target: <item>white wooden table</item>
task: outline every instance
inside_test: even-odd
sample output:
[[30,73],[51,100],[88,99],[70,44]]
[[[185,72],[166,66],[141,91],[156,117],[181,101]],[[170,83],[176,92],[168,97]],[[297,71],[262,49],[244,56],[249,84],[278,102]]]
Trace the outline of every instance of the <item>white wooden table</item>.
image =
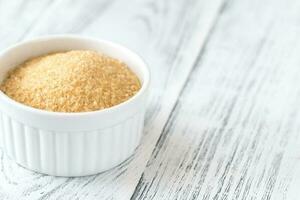
[[132,157],[120,166],[99,175],[79,178],[57,178],[32,172],[20,167],[0,152],[0,200],[23,199],[33,200],[41,199],[210,199],[293,200],[300,200],[300,0],[136,0],[132,1],[114,0],[89,1],[59,0],[32,1],[12,0],[0,0],[0,50],[19,41],[46,34],[69,33],[92,36],[119,42],[138,52],[147,60],[152,72],[152,90],[142,142]]

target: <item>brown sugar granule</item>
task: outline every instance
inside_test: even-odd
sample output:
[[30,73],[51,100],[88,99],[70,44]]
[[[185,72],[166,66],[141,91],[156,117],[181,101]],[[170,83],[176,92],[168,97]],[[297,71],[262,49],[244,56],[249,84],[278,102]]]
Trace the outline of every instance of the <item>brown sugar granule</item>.
[[18,66],[12,71],[8,75],[1,85],[1,89],[6,95],[19,102],[35,108],[51,111],[60,112],[82,112],[99,110],[119,104],[125,101],[137,93],[141,86],[138,78],[126,65],[120,61],[94,51],[80,50],[55,53],[33,58]]

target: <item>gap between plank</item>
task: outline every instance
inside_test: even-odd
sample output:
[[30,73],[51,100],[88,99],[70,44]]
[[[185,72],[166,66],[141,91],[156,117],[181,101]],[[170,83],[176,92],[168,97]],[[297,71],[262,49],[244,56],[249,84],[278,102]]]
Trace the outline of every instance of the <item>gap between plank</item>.
[[[202,47],[200,47],[199,52],[189,73],[188,74],[187,78],[184,83],[179,93],[176,101],[170,113],[169,114],[168,118],[164,125],[160,135],[158,139],[152,152],[150,158],[155,152],[156,148],[162,139],[168,125],[174,114],[174,112],[177,108],[179,103],[180,97],[181,97],[189,82],[190,77],[197,68],[198,67],[202,57],[204,55],[206,47],[210,39],[214,32],[219,20],[224,13],[230,1],[231,0],[226,0],[228,1],[223,1],[220,6],[218,13],[215,18],[204,42]],[[139,189],[142,187],[139,187],[143,184],[143,180],[144,172],[143,172],[135,189],[130,199],[133,200],[138,196]],[[145,168],[146,170],[147,166],[147,164]]]

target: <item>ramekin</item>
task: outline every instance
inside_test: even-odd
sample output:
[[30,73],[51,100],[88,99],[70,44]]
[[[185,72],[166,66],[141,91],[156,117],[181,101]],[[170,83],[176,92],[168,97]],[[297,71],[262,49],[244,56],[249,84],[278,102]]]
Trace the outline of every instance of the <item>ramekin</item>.
[[134,71],[142,82],[142,86],[138,93],[125,102],[107,109],[92,112],[70,113],[51,112],[37,109],[21,104],[13,100],[0,91],[0,138],[1,146],[5,153],[23,167],[42,173],[57,176],[64,176],[69,177],[91,175],[107,170],[119,164],[127,159],[132,154],[139,143],[142,134],[146,104],[150,78],[149,71],[145,63],[139,56],[123,46],[107,41],[92,38],[66,35],[43,37],[20,43],[5,50],[0,55],[0,81],[3,81],[8,71],[19,64],[30,58],[53,52],[73,50],[93,50],[104,53],[112,57],[123,61]]

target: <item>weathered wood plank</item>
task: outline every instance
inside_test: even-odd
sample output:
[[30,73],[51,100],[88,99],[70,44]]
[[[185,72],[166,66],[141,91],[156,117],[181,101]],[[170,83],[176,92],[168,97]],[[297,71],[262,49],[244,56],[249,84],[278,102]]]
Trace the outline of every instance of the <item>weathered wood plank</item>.
[[162,130],[193,65],[195,59],[202,46],[223,2],[222,0],[204,1],[191,0],[187,1],[160,1],[145,0],[141,1],[131,1],[130,7],[126,1],[115,1],[111,3],[90,3],[82,1],[73,5],[73,1],[58,1],[51,5],[24,37],[28,38],[43,34],[68,33],[75,33],[95,36],[120,42],[141,53],[149,63],[152,73],[152,86],[153,90],[147,116],[145,135],[135,155],[119,167],[99,175],[80,178],[55,178],[34,173],[21,168],[8,159],[5,155],[1,154],[0,175],[0,194],[3,199],[85,199],[127,199],[131,197]]
[[225,7],[221,17],[203,55],[196,65],[187,84],[174,109],[166,127],[158,142],[135,193],[132,199],[289,199],[299,199],[299,163],[300,150],[299,125],[300,116],[299,107],[300,89],[298,82],[300,75],[299,40],[300,28],[296,21],[300,18],[299,9],[300,4],[296,1],[242,0],[231,2]]
[[19,41],[23,39],[25,35],[31,27],[35,25],[44,12],[44,10],[52,6],[55,2],[54,0],[40,1],[29,1],[16,0],[12,1],[0,1],[0,36],[1,40],[0,45],[0,49],[2,49]]

